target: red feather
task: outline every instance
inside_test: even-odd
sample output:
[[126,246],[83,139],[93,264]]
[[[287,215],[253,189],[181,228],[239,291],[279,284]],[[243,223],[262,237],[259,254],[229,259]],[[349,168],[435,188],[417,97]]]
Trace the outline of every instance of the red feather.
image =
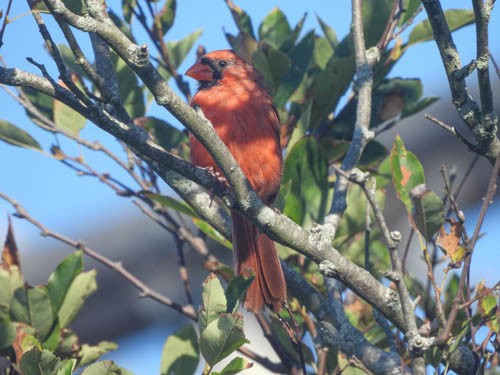
[[[280,122],[270,95],[263,86],[260,74],[252,67],[230,50],[221,50],[206,54],[185,73],[200,82],[200,88],[191,101],[191,105],[200,107],[243,170],[250,183],[261,199],[268,204],[272,204],[279,190],[282,167],[282,156],[279,134]],[[255,273],[255,278],[247,293],[245,307],[250,310],[256,312],[262,309],[264,304],[278,312],[286,298],[286,286],[283,274],[273,241],[263,233],[242,215],[233,210],[233,241],[235,264],[235,269],[238,274],[245,273],[250,270]],[[192,162],[201,167],[211,167],[218,172],[222,172],[202,145],[194,136],[190,135],[190,154]]]

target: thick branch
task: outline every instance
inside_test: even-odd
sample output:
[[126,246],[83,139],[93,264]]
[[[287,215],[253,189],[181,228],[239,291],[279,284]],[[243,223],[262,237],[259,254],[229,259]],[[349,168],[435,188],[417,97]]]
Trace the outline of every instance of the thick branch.
[[[448,80],[453,103],[462,119],[468,126],[477,142],[474,152],[486,156],[493,163],[498,155],[500,155],[500,141],[496,135],[498,122],[498,118],[494,112],[482,113],[477,104],[472,98],[468,91],[465,79],[467,75],[467,69],[462,67],[461,61],[454,41],[439,0],[421,0],[427,13],[433,31],[434,39],[438,47]],[[479,26],[479,32],[483,39],[477,43],[484,44],[484,27],[485,23],[484,19]],[[481,90],[485,97],[489,96],[486,85]],[[483,47],[478,46],[482,51]],[[484,75],[480,76],[484,79]]]

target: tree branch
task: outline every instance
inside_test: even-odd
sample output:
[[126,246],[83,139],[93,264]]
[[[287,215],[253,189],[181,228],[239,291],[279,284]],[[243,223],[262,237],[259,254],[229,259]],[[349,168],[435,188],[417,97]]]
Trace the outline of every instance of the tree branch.
[[[454,41],[439,0],[421,0],[427,13],[429,21],[433,31],[434,39],[438,47],[448,80],[453,103],[462,119],[468,126],[477,142],[474,152],[487,157],[493,163],[498,155],[500,155],[500,141],[496,135],[498,122],[496,114],[492,111],[485,113],[481,112],[476,102],[473,100],[468,91],[465,79],[467,75],[463,67]],[[484,43],[488,36],[483,33],[488,23],[483,19],[478,27],[478,32],[482,39],[478,43],[478,52],[483,53]],[[485,87],[481,88],[482,95],[488,96],[489,82]],[[481,54],[479,63],[484,70],[484,65],[488,66],[488,61],[484,62]],[[485,80],[485,73],[477,73],[481,75],[481,80]],[[490,107],[487,100],[485,109]]]

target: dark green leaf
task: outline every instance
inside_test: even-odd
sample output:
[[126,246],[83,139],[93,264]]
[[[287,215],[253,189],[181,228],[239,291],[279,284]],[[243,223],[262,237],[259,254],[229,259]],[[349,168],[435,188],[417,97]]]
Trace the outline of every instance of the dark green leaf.
[[220,371],[218,372],[213,372],[210,374],[215,375],[233,375],[237,374],[242,371],[251,368],[254,364],[241,357],[237,357],[233,359]]
[[38,287],[31,288],[27,290],[28,304],[30,319],[30,325],[38,331],[38,336],[41,342],[46,338],[55,319],[46,286],[36,286]]
[[240,302],[243,302],[247,291],[253,281],[254,277],[246,277],[243,275],[239,275],[232,279],[228,285],[226,290],[227,306],[227,313],[235,313],[238,309]]
[[163,37],[169,31],[172,26],[174,22],[176,10],[176,0],[167,0],[162,8],[155,18],[155,28],[161,27]]
[[186,325],[168,337],[163,348],[160,369],[160,375],[166,375],[187,374],[185,375],[195,374],[199,361],[199,352],[198,341],[196,331],[192,325]]
[[87,12],[87,10],[83,0],[63,0],[64,5],[72,12],[78,14],[78,15],[82,15]]
[[371,140],[366,146],[362,154],[358,164],[361,167],[368,167],[381,161],[388,155],[388,151],[385,146],[376,140]]
[[244,337],[243,318],[241,314],[221,314],[218,318],[212,321],[201,333],[199,343],[201,352],[206,361],[212,366],[226,357],[248,341]]
[[[450,29],[450,31],[454,31],[473,23],[475,19],[474,14],[472,10],[462,9],[449,9],[444,12],[447,21]],[[433,39],[433,33],[432,28],[428,20],[424,20],[415,26],[411,32],[408,41],[408,45],[410,45],[422,42],[428,41]]]
[[179,41],[170,41],[166,43],[166,45],[170,55],[170,60],[173,69],[177,69],[184,60],[188,53],[191,49],[196,41],[202,33],[202,30],[198,30],[188,35],[188,36],[183,39]]
[[310,127],[312,129],[316,128],[319,122],[335,110],[341,97],[344,95],[351,83],[355,72],[354,55],[346,55],[336,52],[327,64],[324,70],[321,70],[314,78],[312,89],[313,103]]
[[408,151],[407,151],[401,138],[397,134],[391,153],[391,166],[394,186],[398,197],[406,207],[408,213],[411,213],[412,205],[409,193],[416,186],[425,183],[425,180],[423,168],[420,162],[414,154]]
[[130,24],[133,16],[133,11],[132,11],[137,5],[137,0],[122,0],[122,9],[124,18],[126,22]]
[[427,241],[430,241],[433,235],[441,228],[444,223],[444,209],[442,201],[438,196],[424,185],[424,184],[415,186],[410,192],[410,197],[413,204],[412,218],[414,226]]
[[379,0],[375,1],[362,1],[362,13],[366,48],[376,45],[383,33],[392,8],[393,0]]
[[28,133],[9,122],[5,120],[0,120],[0,139],[8,143],[16,146],[28,148],[41,150],[39,143]]
[[62,328],[67,326],[74,318],[83,305],[85,301],[91,294],[95,292],[97,288],[96,281],[96,270],[90,270],[92,271],[83,272],[77,275],[73,281],[59,310],[58,316],[60,325]]
[[22,373],[32,375],[52,375],[60,369],[61,365],[61,361],[52,353],[46,350],[41,351],[35,347],[30,350],[24,353],[20,361],[19,365]]
[[114,66],[117,80],[119,83],[119,90],[123,105],[133,120],[134,119],[144,115],[145,111],[145,106],[144,102],[143,91],[139,84],[136,76],[132,69],[120,58],[116,54],[112,54],[112,59]]
[[291,67],[287,74],[284,76],[282,84],[278,88],[274,98],[275,104],[277,108],[282,108],[298,87],[302,80],[313,58],[314,42],[315,37],[313,31],[311,31],[294,47],[290,51],[288,55],[291,61]]
[[182,142],[187,142],[187,135],[178,129],[167,122],[158,118],[154,117],[148,116],[144,125],[148,130],[152,131],[154,137],[158,144],[168,151],[179,146]]
[[[23,91],[25,95],[41,114],[47,118],[47,119],[52,120],[53,118],[53,103],[54,99],[47,95],[39,92],[29,87],[24,87]],[[35,118],[29,111],[25,111],[30,118]]]
[[8,318],[1,318],[0,321],[0,351],[12,345],[16,337],[16,324],[12,323]]
[[404,10],[405,10],[399,21],[398,25],[400,26],[404,24],[412,18],[417,10],[421,4],[421,0],[405,0],[404,5]]
[[223,288],[215,274],[211,273],[205,280],[202,285],[202,308],[198,316],[198,321],[200,329],[202,333],[208,325],[215,320],[222,313],[226,312],[227,308],[227,303]]
[[61,262],[59,264],[55,270],[50,276],[48,280],[47,287],[48,292],[54,313],[57,314],[62,304],[75,277],[83,271],[83,266],[82,251],[76,251],[68,256]]
[[265,51],[270,72],[272,76],[273,80],[273,85],[272,89],[274,90],[277,85],[281,82],[283,78],[290,69],[291,65],[291,61],[289,57],[284,53],[276,49],[271,46],[268,46]]
[[290,150],[285,161],[283,176],[283,184],[291,180],[292,184],[284,210],[286,215],[296,222],[309,228],[314,222],[321,223],[326,213],[328,197],[329,197],[328,172],[328,165],[315,138],[311,137],[304,137],[297,142]]
[[265,42],[273,46],[274,48],[279,49],[281,48],[286,40],[290,38],[291,28],[285,14],[278,8],[273,8],[263,21],[259,27],[259,38],[261,42]]
[[235,4],[230,0],[226,0],[226,3],[230,10],[233,18],[240,32],[245,33],[254,39],[255,39],[253,28],[250,16],[243,10]]
[[118,348],[118,344],[108,341],[102,341],[97,344],[92,346],[87,344],[83,344],[78,352],[78,357],[80,358],[79,363],[79,367],[85,366],[96,361],[98,359],[103,355]]

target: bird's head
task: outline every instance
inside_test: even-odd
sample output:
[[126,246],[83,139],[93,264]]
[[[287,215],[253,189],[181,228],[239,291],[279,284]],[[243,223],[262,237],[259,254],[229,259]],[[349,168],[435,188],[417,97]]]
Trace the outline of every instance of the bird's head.
[[200,82],[200,88],[206,88],[217,85],[222,81],[229,81],[233,79],[240,80],[252,77],[253,78],[256,73],[252,66],[248,64],[231,50],[218,50],[206,54],[200,57],[198,61],[186,71],[186,75]]

